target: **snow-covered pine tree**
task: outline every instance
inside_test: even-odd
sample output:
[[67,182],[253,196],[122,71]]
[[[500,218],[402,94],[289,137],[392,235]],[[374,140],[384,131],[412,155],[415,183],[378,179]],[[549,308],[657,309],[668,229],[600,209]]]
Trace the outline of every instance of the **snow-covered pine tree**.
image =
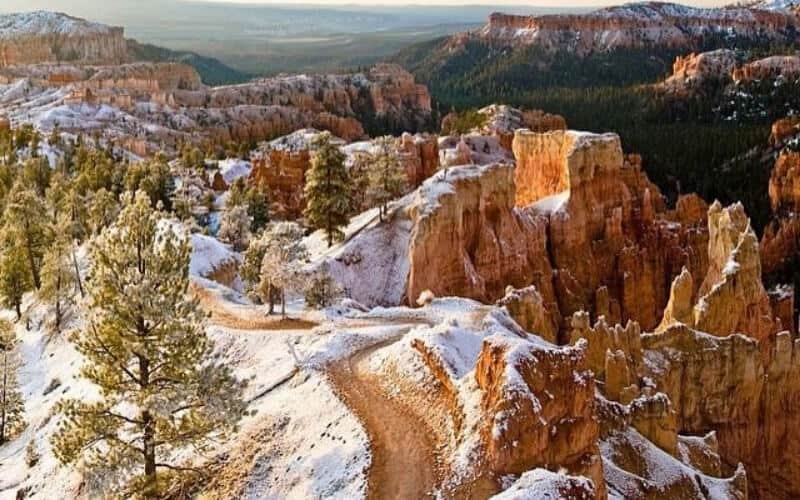
[[90,244],[91,267],[83,313],[85,326],[70,338],[86,359],[81,375],[100,388],[98,400],[65,400],[58,407],[64,416],[52,441],[57,458],[66,465],[81,459],[90,485],[102,490],[105,495],[154,498],[168,485],[175,474],[197,470],[194,463],[175,463],[174,452],[189,448],[201,454],[213,438],[223,436],[235,427],[246,409],[241,397],[244,385],[233,377],[229,369],[211,358],[213,344],[206,333],[206,316],[195,299],[188,295],[189,280],[190,240],[186,234],[178,234],[165,220],[165,214],[151,208],[151,200],[146,192],[123,195],[123,208],[114,226],[106,229]]
[[288,222],[282,222],[269,225],[263,235],[260,243],[264,251],[260,273],[260,280],[256,290],[263,302],[269,304],[270,314],[274,307],[274,299],[277,289],[280,293],[282,306],[281,311],[282,316],[286,318],[286,293],[301,288],[301,275],[302,266],[307,258],[307,251],[302,241],[303,231],[297,224]]
[[337,240],[343,239],[344,235],[342,228],[348,224],[352,210],[350,178],[345,163],[345,156],[333,142],[330,132],[322,132],[313,142],[312,146],[314,151],[310,168],[306,175],[305,194],[306,207],[304,213],[308,225],[313,228],[323,230],[326,234],[329,248]]
[[242,251],[246,249],[251,237],[250,229],[251,223],[251,219],[248,213],[248,209],[247,205],[237,205],[230,207],[226,207],[220,222],[220,228],[218,232],[218,237],[223,241],[231,244],[235,251]]
[[328,263],[326,262],[306,276],[305,293],[306,306],[311,308],[322,309],[332,306],[337,299],[343,294],[342,288],[331,275]]
[[115,219],[119,211],[119,205],[114,194],[106,189],[102,188],[91,194],[88,211],[88,224],[91,235],[99,234],[103,229],[111,225]]
[[0,320],[0,445],[12,438],[24,427],[24,402],[18,386],[17,377],[17,371],[20,365],[15,349],[16,339],[12,323],[6,320]]
[[16,182],[10,193],[4,216],[6,225],[12,227],[15,235],[19,237],[16,243],[23,248],[26,258],[33,285],[37,290],[41,285],[40,272],[44,253],[46,246],[49,242],[50,237],[47,230],[47,210],[43,199],[33,191],[26,188],[22,183]]
[[39,291],[39,297],[46,303],[50,304],[53,308],[54,314],[53,325],[55,332],[60,332],[68,309],[74,301],[77,285],[76,271],[73,262],[73,246],[71,217],[69,213],[60,213],[52,227],[54,237],[53,242],[48,248],[44,256],[42,270],[42,285]]
[[5,307],[14,309],[19,320],[22,315],[21,307],[24,294],[33,287],[26,252],[20,243],[22,236],[14,226],[7,224],[0,231],[0,298]]
[[386,214],[388,202],[401,196],[406,191],[408,182],[407,175],[403,167],[399,162],[392,137],[383,137],[376,140],[376,152],[372,157],[371,162],[368,167],[368,184],[367,197],[371,205],[379,207],[379,215],[381,222]]

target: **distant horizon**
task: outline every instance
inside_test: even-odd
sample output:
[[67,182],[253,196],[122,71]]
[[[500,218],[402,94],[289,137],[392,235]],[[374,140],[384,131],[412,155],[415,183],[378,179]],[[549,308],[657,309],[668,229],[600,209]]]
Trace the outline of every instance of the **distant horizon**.
[[[414,7],[431,8],[481,7],[500,10],[505,7],[534,9],[541,8],[554,9],[599,8],[630,3],[641,3],[623,0],[619,1],[597,0],[572,0],[568,3],[558,0],[504,0],[498,4],[485,0],[435,0],[431,2],[422,2],[418,0],[383,0],[378,2],[365,0],[195,0],[169,0],[163,3],[182,4],[229,4],[243,6],[263,6],[267,7],[302,8],[312,7],[373,9]],[[71,10],[82,10],[89,7],[96,7],[100,9],[107,9],[111,6],[104,0],[4,0],[0,6],[0,12],[22,12],[40,10],[50,10],[71,13]],[[733,1],[717,0],[678,0],[669,2],[698,7],[718,7],[734,3]],[[162,2],[144,0],[144,4],[150,3],[156,6]]]

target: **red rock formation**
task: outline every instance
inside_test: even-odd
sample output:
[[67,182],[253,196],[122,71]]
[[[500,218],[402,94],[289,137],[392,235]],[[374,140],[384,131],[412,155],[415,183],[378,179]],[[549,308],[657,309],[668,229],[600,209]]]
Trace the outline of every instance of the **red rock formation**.
[[[517,169],[501,165],[459,168],[450,172],[441,191],[437,186],[441,179],[422,187],[421,203],[411,208],[411,218],[415,223],[409,250],[410,266],[407,295],[410,304],[423,290],[432,290],[437,296],[458,295],[491,302],[503,296],[507,285],[522,288],[534,284],[553,313],[562,318],[584,309],[596,317],[603,315],[612,323],[634,320],[649,329],[657,327],[668,300],[671,282],[686,266],[694,275],[705,276],[707,264],[707,232],[704,221],[697,219],[699,199],[686,198],[675,211],[667,211],[657,188],[644,175],[636,157],[625,160],[617,136],[554,132],[542,135],[519,131],[515,144]],[[429,206],[425,199],[434,196]]]
[[414,136],[406,133],[401,136],[397,142],[397,148],[399,161],[403,164],[407,173],[409,185],[414,188],[419,187],[423,182],[434,174],[439,168],[439,149],[437,136],[419,135]]
[[[514,150],[518,159],[517,183],[532,186],[517,203],[533,204],[531,209],[547,213],[549,221],[548,242],[552,264],[556,272],[554,278],[561,313],[566,316],[581,310],[607,315],[610,322],[636,321],[648,329],[655,327],[667,302],[670,282],[684,266],[704,273],[706,262],[706,238],[704,229],[687,220],[693,218],[681,210],[667,212],[659,191],[643,174],[637,158],[624,159],[617,136],[554,132],[540,135],[522,131],[517,134]],[[553,199],[558,196],[565,198],[558,210],[552,210]],[[544,184],[540,179],[554,179]]]
[[599,426],[593,415],[594,385],[591,375],[586,369],[583,345],[563,348],[549,347],[528,339],[493,336],[485,340],[475,370],[476,382],[483,393],[482,407],[488,423],[483,427],[482,438],[485,448],[485,456],[489,469],[498,475],[519,474],[537,467],[558,465],[573,474],[586,476],[592,480],[597,490],[596,498],[604,498],[605,492],[598,446]]
[[84,63],[105,64],[118,64],[129,60],[128,50],[123,28],[107,26],[90,22],[63,14],[41,11],[7,15],[0,17],[0,68],[11,65],[30,64],[61,61],[79,61]]
[[583,55],[598,51],[607,51],[620,48],[634,48],[649,47],[654,44],[665,47],[690,49],[699,44],[709,32],[724,34],[730,30],[736,32],[738,37],[756,39],[790,40],[792,28],[797,24],[795,16],[787,12],[739,8],[699,9],[677,5],[650,2],[608,8],[585,14],[573,15],[518,16],[495,13],[491,15],[487,24],[476,33],[459,35],[450,40],[450,49],[456,48],[475,37],[504,46],[535,45],[549,51],[567,50]]
[[745,81],[774,79],[779,77],[783,77],[788,79],[795,78],[800,75],[800,57],[796,56],[772,56],[745,64],[734,71],[732,75],[734,81],[738,82]]
[[[775,216],[766,228],[763,235],[761,245],[761,254],[763,270],[768,276],[783,273],[785,278],[790,279],[787,272],[795,262],[800,248],[797,244],[800,240],[800,218],[796,217],[800,206],[800,154],[786,150],[779,155],[772,172],[769,184],[769,195],[772,208]],[[773,126],[773,132],[776,127],[782,130],[791,122],[785,124]],[[784,134],[778,132],[779,137]],[[783,142],[776,138],[777,142]]]
[[423,291],[430,290],[437,296],[457,295],[489,302],[501,298],[509,285],[521,288],[534,284],[549,307],[557,309],[552,282],[552,272],[547,255],[546,219],[529,213],[515,211],[514,170],[511,165],[496,164],[483,167],[474,166],[451,169],[445,181],[438,177],[425,183],[418,193],[419,199],[409,209],[411,220],[415,222],[408,251],[410,265],[406,296],[412,305]]
[[291,218],[300,216],[305,205],[303,192],[305,184],[305,174],[310,167],[312,150],[311,143],[318,133],[315,129],[298,131],[288,136],[278,139],[269,143],[251,158],[253,167],[250,177],[250,184],[265,187],[271,195],[271,200],[280,210],[284,215]]
[[709,81],[720,80],[730,80],[732,71],[737,67],[736,54],[732,50],[723,49],[714,51],[701,53],[692,53],[686,56],[678,56],[673,65],[673,74],[662,84],[662,88],[672,92],[685,94]]
[[792,498],[800,494],[800,478],[796,473],[800,464],[797,451],[800,440],[800,429],[794,424],[800,412],[800,365],[796,346],[788,332],[777,336],[768,361],[764,359],[758,342],[740,335],[718,338],[698,333],[682,325],[676,325],[661,334],[647,335],[642,337],[643,348],[662,361],[645,372],[669,397],[676,411],[681,432],[695,434],[714,429],[719,440],[719,452],[726,466],[733,467],[740,462],[746,466],[750,493],[759,498]]
[[431,98],[426,87],[415,82],[413,75],[398,65],[382,63],[373,67],[368,74],[370,81],[374,83],[370,88],[373,109],[378,117],[401,115],[404,109],[413,109],[429,115],[431,111]]
[[800,133],[800,121],[796,118],[792,117],[778,120],[771,126],[771,133],[769,141],[770,146],[775,147],[781,145],[788,139],[797,135]]

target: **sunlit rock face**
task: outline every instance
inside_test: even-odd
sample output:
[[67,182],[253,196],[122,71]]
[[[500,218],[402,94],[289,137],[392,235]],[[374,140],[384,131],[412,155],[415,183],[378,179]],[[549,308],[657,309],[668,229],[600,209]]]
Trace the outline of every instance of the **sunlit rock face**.
[[789,41],[793,36],[793,29],[797,23],[795,16],[786,11],[771,11],[743,8],[719,9],[704,9],[666,3],[649,2],[612,7],[585,14],[532,16],[492,14],[484,27],[475,32],[454,37],[450,42],[450,48],[455,49],[471,39],[482,39],[492,44],[506,46],[536,46],[551,52],[562,50],[584,55],[599,51],[608,51],[621,48],[663,47],[692,49],[711,33],[723,36],[733,31],[743,39]]

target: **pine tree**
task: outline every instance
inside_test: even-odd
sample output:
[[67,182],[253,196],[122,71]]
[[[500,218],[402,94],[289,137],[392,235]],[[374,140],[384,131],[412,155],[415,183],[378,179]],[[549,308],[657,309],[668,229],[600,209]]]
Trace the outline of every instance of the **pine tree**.
[[251,219],[250,231],[255,233],[261,231],[269,223],[270,217],[270,199],[267,188],[264,186],[256,185],[249,188],[246,193],[245,199],[248,209],[248,213]]
[[49,239],[46,217],[47,212],[45,202],[31,190],[25,188],[18,181],[12,189],[5,214],[6,225],[10,225],[14,229],[14,233],[21,238],[17,242],[24,250],[34,286],[37,290],[41,286],[40,271],[44,251]]
[[32,288],[31,274],[28,267],[26,254],[24,249],[19,243],[21,236],[12,226],[6,225],[0,233],[0,298],[5,307],[14,309],[18,320],[22,317],[21,307],[24,294]]
[[261,232],[258,236],[253,238],[245,251],[239,273],[245,284],[248,295],[254,299],[269,304],[268,314],[273,314],[275,301],[279,300],[279,295],[275,289],[271,293],[259,291],[261,283],[261,270],[268,243],[267,230]]
[[239,421],[246,407],[241,398],[244,384],[235,380],[227,368],[211,359],[213,344],[206,334],[206,317],[196,300],[188,296],[189,279],[190,239],[186,234],[176,236],[171,227],[162,223],[165,214],[152,208],[150,197],[144,192],[123,195],[123,208],[113,227],[104,230],[90,245],[91,267],[83,313],[87,325],[70,338],[86,361],[81,375],[100,388],[100,397],[97,401],[69,400],[60,403],[59,408],[65,417],[53,439],[55,454],[62,463],[69,464],[81,459],[91,484],[109,494],[131,497],[156,498],[177,473],[197,470],[190,464],[176,464],[171,459],[176,451],[189,448],[199,453],[205,451],[213,438],[225,436]]
[[344,162],[345,156],[331,140],[331,133],[323,132],[313,143],[314,153],[309,171],[307,173],[305,192],[306,207],[304,215],[309,226],[315,229],[322,229],[326,234],[329,247],[333,245],[334,240],[340,240],[345,236],[341,228],[348,224],[352,209],[349,175]]
[[244,178],[238,178],[231,186],[228,192],[226,203],[226,208],[230,208],[236,206],[247,206],[247,212],[251,219],[250,229],[254,234],[259,232],[269,223],[269,198],[266,186],[250,186],[248,187]]
[[260,277],[257,291],[263,302],[269,304],[269,312],[273,312],[275,292],[280,293],[281,301],[281,315],[286,318],[286,293],[300,287],[300,275],[302,266],[307,257],[307,251],[302,241],[303,233],[302,229],[295,223],[281,222],[269,226],[262,236],[261,244],[264,252],[260,270]]
[[327,262],[326,262],[306,276],[305,295],[306,307],[323,309],[329,307],[343,294],[343,290],[332,276]]
[[91,197],[89,204],[87,217],[88,217],[87,223],[91,234],[94,235],[98,234],[105,228],[111,225],[115,219],[119,211],[119,205],[114,194],[102,188],[94,192]]
[[6,320],[0,320],[0,445],[16,435],[24,426],[24,402],[18,386],[16,373],[19,367],[19,362],[15,353],[16,341],[13,325]]
[[401,196],[407,188],[408,180],[406,172],[397,157],[392,137],[383,137],[376,141],[377,152],[373,157],[368,169],[368,178],[369,184],[367,195],[371,205],[379,207],[379,215],[381,222],[386,214],[388,202]]
[[42,285],[39,291],[39,296],[43,301],[52,305],[54,312],[54,328],[56,332],[60,332],[69,306],[72,304],[77,284],[76,273],[77,269],[73,269],[73,243],[70,216],[64,212],[57,219],[53,226],[54,241],[48,248],[43,260],[42,273]]
[[140,162],[129,166],[125,174],[124,183],[126,191],[136,192],[141,190],[147,192],[154,207],[160,202],[166,210],[171,210],[172,196],[174,188],[174,181],[165,157],[161,154],[157,154],[153,160],[145,162]]
[[245,204],[226,208],[221,219],[218,237],[223,241],[231,244],[235,251],[242,251],[246,248],[251,236],[250,229],[251,220],[248,214],[248,208]]

